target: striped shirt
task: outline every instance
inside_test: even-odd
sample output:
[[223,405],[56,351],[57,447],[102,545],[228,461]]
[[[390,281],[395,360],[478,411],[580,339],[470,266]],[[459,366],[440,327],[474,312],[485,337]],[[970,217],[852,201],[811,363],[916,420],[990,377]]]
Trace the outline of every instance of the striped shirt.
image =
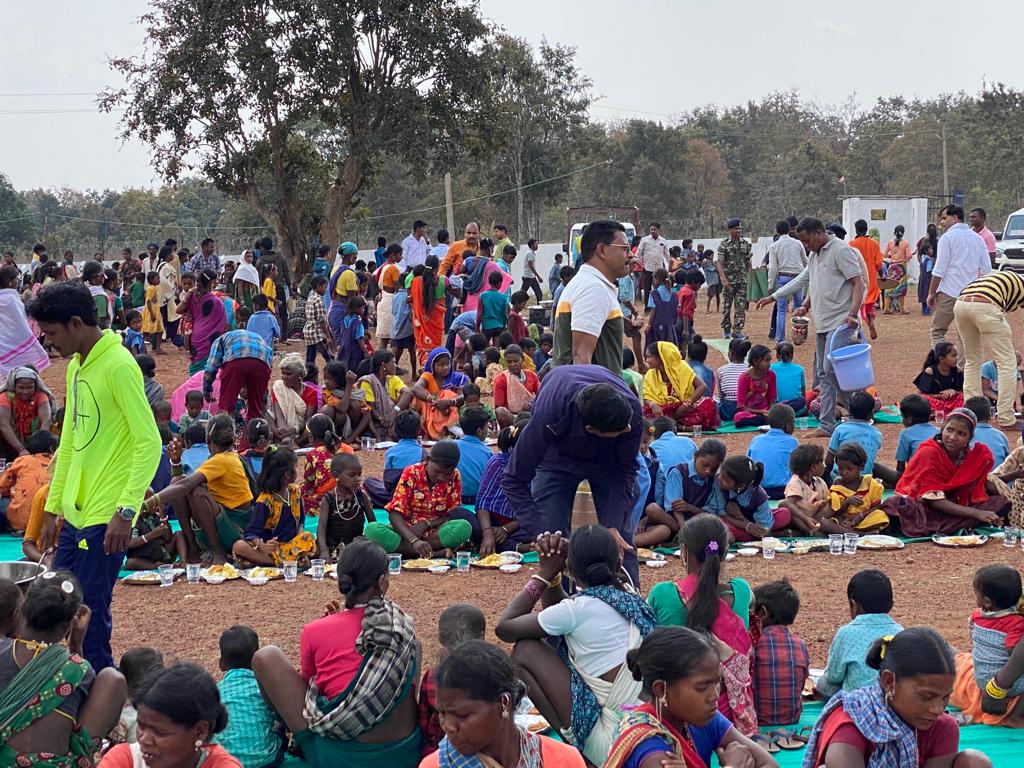
[[966,286],[961,293],[961,297],[974,295],[983,296],[999,307],[1005,312],[1013,312],[1024,305],[1024,276],[1008,271],[1001,272],[993,272],[978,278]]
[[719,388],[718,393],[720,399],[731,400],[735,401],[737,397],[737,393],[739,376],[748,370],[748,366],[743,363],[729,363],[720,367],[717,371]]
[[581,332],[596,337],[597,341],[591,363],[603,366],[616,375],[621,372],[624,328],[623,316],[618,299],[618,287],[607,279],[599,270],[588,264],[583,264],[562,292],[555,307],[555,316],[553,326],[554,344],[552,358],[553,366],[573,364],[572,332]]

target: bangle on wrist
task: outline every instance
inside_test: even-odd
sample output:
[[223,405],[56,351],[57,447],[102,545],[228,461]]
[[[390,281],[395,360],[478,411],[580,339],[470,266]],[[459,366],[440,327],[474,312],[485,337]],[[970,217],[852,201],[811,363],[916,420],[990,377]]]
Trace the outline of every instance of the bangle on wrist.
[[546,579],[538,574],[533,574],[529,579],[534,579],[542,583],[547,587],[551,587],[553,582]]
[[995,681],[995,675],[985,684],[985,692],[992,698],[998,700],[1003,700],[1007,698],[1009,691],[1000,687]]

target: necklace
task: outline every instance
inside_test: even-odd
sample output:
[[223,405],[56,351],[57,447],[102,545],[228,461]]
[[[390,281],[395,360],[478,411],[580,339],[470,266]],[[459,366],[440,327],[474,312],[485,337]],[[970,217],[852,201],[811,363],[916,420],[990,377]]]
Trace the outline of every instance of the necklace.
[[354,520],[358,515],[362,511],[357,503],[355,511],[350,516],[346,517],[341,511],[342,507],[337,492],[337,487],[332,491],[335,502],[335,513],[340,520],[347,522]]
[[271,494],[283,503],[282,504],[290,507],[291,503],[291,490],[289,486],[288,490],[288,494],[287,498],[286,498],[275,492],[276,493]]
[[20,643],[27,649],[37,653],[47,648],[51,644],[42,641],[26,640],[19,638],[14,641]]

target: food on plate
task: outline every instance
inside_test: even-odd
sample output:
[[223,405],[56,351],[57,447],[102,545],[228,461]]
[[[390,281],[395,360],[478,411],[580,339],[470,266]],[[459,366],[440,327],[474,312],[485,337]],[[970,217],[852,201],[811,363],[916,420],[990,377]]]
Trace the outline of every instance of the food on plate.
[[489,568],[497,568],[511,561],[503,556],[501,553],[495,553],[479,559],[472,563],[474,566]]
[[652,549],[646,548],[638,548],[636,551],[637,558],[642,561],[651,560],[657,559],[655,553]]
[[439,565],[448,565],[448,561],[443,559],[419,558],[405,561],[402,566],[404,569],[411,570],[425,570],[432,566]]
[[876,550],[893,549],[902,549],[906,545],[899,539],[892,536],[877,534],[868,534],[860,537],[858,541],[858,547],[862,549]]
[[527,727],[531,733],[540,733],[546,730],[550,727],[547,721],[542,718],[540,718],[530,723]]
[[283,576],[282,570],[280,568],[270,567],[254,567],[247,572],[247,576],[249,579],[258,578],[275,579]]
[[941,536],[937,535],[933,536],[933,541],[941,546],[958,547],[970,547],[979,546],[987,542],[988,536],[974,534],[969,535],[947,536]]
[[123,581],[130,583],[145,584],[156,584],[160,583],[160,578],[158,573],[154,571],[148,571],[144,572],[137,572],[123,578]]
[[205,576],[220,577],[227,579],[237,579],[240,575],[239,571],[231,564],[220,564],[211,566],[205,570]]

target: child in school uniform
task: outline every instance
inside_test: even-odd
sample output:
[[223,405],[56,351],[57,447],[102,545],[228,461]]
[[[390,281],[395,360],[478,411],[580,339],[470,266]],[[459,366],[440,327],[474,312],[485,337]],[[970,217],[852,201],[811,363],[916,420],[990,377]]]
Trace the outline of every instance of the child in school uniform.
[[816,533],[822,527],[819,519],[830,507],[830,494],[828,486],[821,476],[824,470],[824,453],[820,444],[806,443],[797,446],[790,455],[789,462],[791,477],[784,490],[784,499],[779,503],[791,511],[793,527],[808,535]]
[[[468,640],[483,640],[486,627],[486,620],[482,611],[476,606],[466,603],[456,603],[443,610],[438,620],[438,638],[441,649],[438,663],[455,647]],[[419,725],[423,735],[422,756],[426,757],[436,751],[445,734],[440,724],[439,714],[436,707],[436,687],[432,668],[428,668],[424,673],[421,680],[418,703],[419,715]]]
[[889,517],[881,508],[883,488],[881,483],[868,473],[865,468],[867,458],[864,449],[855,442],[841,444],[835,453],[838,475],[830,489],[831,511],[826,513],[821,520],[821,530],[826,534],[851,533],[879,533],[889,526]]
[[418,439],[421,428],[421,420],[419,414],[412,410],[406,410],[395,414],[394,429],[397,440],[396,444],[386,449],[382,478],[371,477],[366,479],[363,485],[375,507],[382,507],[391,501],[403,470],[407,467],[420,462],[424,459],[424,450]]
[[753,437],[748,447],[747,454],[753,460],[764,464],[765,472],[761,484],[770,499],[779,500],[785,498],[785,490],[791,475],[789,467],[790,454],[800,443],[792,434],[795,429],[795,413],[791,407],[782,403],[777,403],[768,410],[767,418],[768,432]]
[[904,427],[899,434],[895,457],[897,462],[896,471],[898,477],[902,475],[907,463],[916,452],[919,445],[926,440],[930,439],[939,433],[938,429],[931,421],[931,406],[927,399],[918,394],[912,394],[903,398],[900,403],[900,411]]
[[762,584],[754,589],[755,614],[761,621],[760,637],[755,643],[752,675],[755,708],[757,713],[758,726],[779,726],[796,724],[802,715],[802,693],[809,669],[809,653],[806,643],[790,631],[800,608],[799,595],[787,579]]
[[956,656],[957,675],[950,703],[959,708],[976,723],[1024,728],[1024,657],[1017,650],[1024,647],[1024,615],[1017,609],[1023,592],[1020,573],[1012,566],[999,564],[982,567],[975,575],[973,582],[977,608],[971,615],[969,625],[972,649]]
[[219,638],[220,659],[219,666],[224,675],[217,685],[221,701],[228,713],[228,723],[224,730],[217,734],[216,741],[245,768],[261,768],[280,764],[286,744],[277,717],[265,701],[252,669],[253,656],[259,648],[258,634],[248,626],[236,625],[224,631]]
[[771,508],[767,495],[760,484],[763,477],[764,467],[760,462],[755,462],[745,455],[733,455],[724,460],[718,470],[710,497],[704,506],[707,511],[722,518],[728,531],[730,543],[755,541],[770,535],[773,531],[787,529],[791,523],[792,515],[786,507]]
[[319,508],[319,518],[316,540],[318,557],[330,562],[337,562],[341,549],[363,534],[365,525],[374,522],[375,518],[369,497],[361,490],[362,467],[359,458],[352,453],[338,453],[330,460],[330,472],[335,481],[335,488],[323,494]]
[[460,452],[458,470],[462,480],[462,499],[464,504],[475,504],[477,494],[484,469],[493,452],[484,442],[486,438],[491,419],[486,410],[479,406],[464,408],[460,415],[459,423],[464,435],[457,441]]
[[973,412],[977,418],[974,437],[970,445],[981,443],[988,446],[993,454],[994,464],[997,467],[1001,465],[1009,454],[1010,450],[1009,442],[1003,432],[989,423],[992,417],[992,409],[987,398],[981,396],[969,398],[965,403],[964,407]]
[[850,395],[848,405],[850,419],[837,425],[829,441],[825,460],[826,468],[834,479],[839,475],[835,467],[835,454],[840,445],[852,442],[858,444],[864,451],[866,455],[865,473],[879,477],[884,482],[894,485],[896,472],[891,468],[880,465],[876,466],[876,457],[882,445],[882,434],[871,422],[875,407],[874,398],[866,392],[858,391]]
[[129,309],[125,315],[126,328],[123,335],[123,345],[134,355],[145,354],[146,349],[144,337],[141,330],[143,321],[141,312],[135,309]]
[[894,601],[891,581],[881,570],[867,569],[859,572],[852,577],[847,586],[847,596],[851,621],[838,629],[829,648],[826,670],[816,683],[816,693],[827,699],[841,690],[853,691],[878,682],[878,671],[868,667],[866,663],[867,652],[877,639],[903,632],[903,627],[889,616]]

